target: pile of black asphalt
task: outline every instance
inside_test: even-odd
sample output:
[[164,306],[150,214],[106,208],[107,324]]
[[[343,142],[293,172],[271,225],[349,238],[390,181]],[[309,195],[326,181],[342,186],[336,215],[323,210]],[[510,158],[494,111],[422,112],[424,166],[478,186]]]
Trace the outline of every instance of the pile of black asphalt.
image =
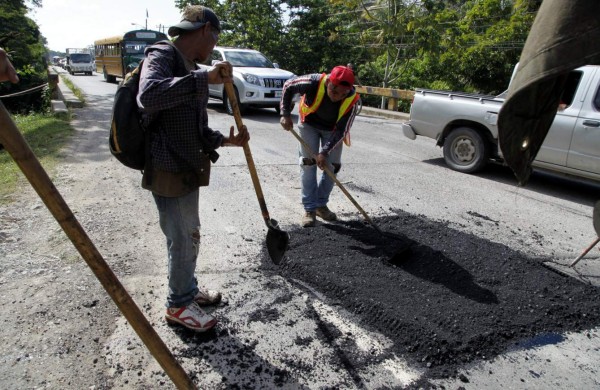
[[[350,222],[318,223],[317,227],[290,231],[290,246],[281,265],[273,265],[265,252],[263,263],[264,271],[277,273],[293,283],[310,287],[307,291],[317,292],[331,304],[337,305],[354,314],[362,326],[387,336],[395,344],[388,353],[401,356],[425,372],[424,378],[415,386],[420,386],[435,378],[460,377],[457,370],[469,364],[492,359],[502,353],[510,350],[560,341],[567,331],[582,331],[600,325],[600,289],[544,267],[541,263],[553,259],[532,258],[510,248],[452,228],[446,223],[394,210],[392,215],[374,220],[384,234],[358,220]],[[348,336],[336,334],[335,328],[324,321],[319,325],[324,340],[334,344]],[[361,365],[374,363],[355,360],[346,353],[341,359],[344,367],[352,373],[357,372]],[[376,357],[385,361],[385,355]]]

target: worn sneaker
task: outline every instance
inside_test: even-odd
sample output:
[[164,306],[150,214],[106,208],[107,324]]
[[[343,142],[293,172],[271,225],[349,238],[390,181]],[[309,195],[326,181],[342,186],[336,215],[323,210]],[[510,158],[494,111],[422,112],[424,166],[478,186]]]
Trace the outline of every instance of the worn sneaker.
[[165,318],[168,323],[182,325],[191,330],[198,332],[204,332],[209,330],[215,326],[217,322],[216,318],[206,313],[200,308],[196,302],[193,302],[186,307],[176,308],[167,308]]
[[215,305],[221,302],[222,298],[222,294],[220,292],[213,290],[209,290],[199,290],[195,297],[194,296],[194,301],[200,306],[204,306]]
[[302,219],[302,226],[305,227],[314,227],[316,223],[316,215],[315,211],[306,211],[305,214]]
[[316,215],[326,221],[336,221],[337,217],[335,213],[330,210],[329,210],[327,206],[322,206],[324,207],[318,207],[316,210]]

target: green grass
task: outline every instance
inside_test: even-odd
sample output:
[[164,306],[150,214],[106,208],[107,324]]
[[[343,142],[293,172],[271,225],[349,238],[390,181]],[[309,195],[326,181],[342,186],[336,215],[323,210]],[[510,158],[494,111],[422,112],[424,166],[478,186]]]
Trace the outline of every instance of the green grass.
[[60,76],[64,83],[73,93],[82,103],[85,103],[85,100],[84,95],[80,89],[74,85],[72,81],[66,76],[64,75],[60,75]]
[[[17,115],[12,117],[14,121],[26,140],[46,171],[50,174],[61,159],[61,149],[73,132],[73,129],[67,121],[49,115],[41,114],[33,114],[29,115]],[[13,196],[20,186],[27,184],[27,181],[22,173],[12,158],[5,149],[0,152],[0,204],[5,204],[11,201]]]

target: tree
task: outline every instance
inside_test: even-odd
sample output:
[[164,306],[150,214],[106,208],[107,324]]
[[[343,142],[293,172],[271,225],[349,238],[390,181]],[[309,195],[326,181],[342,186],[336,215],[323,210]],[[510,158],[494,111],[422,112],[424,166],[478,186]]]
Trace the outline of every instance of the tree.
[[[347,26],[353,23],[354,16],[348,13],[345,7],[334,4],[328,0],[244,0],[246,1],[212,2],[202,2],[207,6],[211,7],[224,22],[219,44],[257,49],[265,54],[272,60],[279,63],[282,67],[298,74],[329,71],[333,66],[356,61],[359,56],[355,40],[348,34]],[[175,5],[180,8],[200,2],[192,0],[176,0]]]
[[[29,89],[46,83],[47,78],[46,67],[46,55],[45,40],[42,36],[36,23],[25,15],[28,10],[24,0],[6,0],[0,3],[0,45],[8,52],[20,78],[20,82],[15,85],[8,83],[0,84],[0,95],[5,95]],[[40,110],[44,109],[42,96],[42,91],[17,97],[2,99],[5,106],[13,111],[19,111]],[[42,0],[31,0],[31,5],[37,7],[41,6]]]
[[[427,88],[492,93],[498,93],[505,89],[537,11],[542,0],[270,0],[223,1],[207,1],[202,3],[212,7],[225,22],[220,44],[255,47],[296,74],[326,72],[336,65],[352,62],[363,84],[404,89]],[[176,0],[178,6],[200,3],[193,0]]]
[[[222,21],[222,31],[218,45],[251,48],[262,52],[275,62],[282,60],[280,53],[283,26],[282,21],[282,2],[278,0],[248,0],[244,1],[230,1],[222,3],[217,1],[203,1],[202,5],[212,8]],[[199,5],[200,1],[188,0],[176,0],[175,5],[181,9],[188,5]]]
[[528,32],[541,2],[529,0],[475,0],[452,1],[431,0],[423,2],[420,16],[413,21],[418,39],[419,55],[410,60],[410,66],[408,83],[410,88],[419,87],[469,91],[496,94],[506,89],[513,68],[518,59]]

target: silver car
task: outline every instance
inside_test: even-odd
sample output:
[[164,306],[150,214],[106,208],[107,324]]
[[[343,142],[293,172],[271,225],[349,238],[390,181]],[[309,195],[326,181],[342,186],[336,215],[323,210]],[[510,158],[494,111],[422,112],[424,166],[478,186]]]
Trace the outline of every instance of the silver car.
[[[218,61],[229,61],[233,66],[234,85],[239,104],[240,111],[243,113],[248,106],[265,107],[275,108],[278,114],[283,85],[287,80],[295,76],[292,72],[279,69],[278,64],[274,64],[259,51],[248,49],[216,46],[214,49],[210,59],[199,66],[209,68]],[[222,100],[225,108],[229,114],[233,114],[232,108],[226,95],[223,84],[209,84],[209,91],[210,97]]]

